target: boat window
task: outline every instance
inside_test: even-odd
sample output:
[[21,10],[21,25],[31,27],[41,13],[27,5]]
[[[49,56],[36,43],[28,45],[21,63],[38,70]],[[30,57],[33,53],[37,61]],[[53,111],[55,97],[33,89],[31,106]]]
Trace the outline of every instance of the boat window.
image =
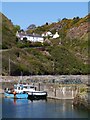
[[23,87],[21,87],[21,90],[23,90]]
[[27,88],[28,89],[30,89],[29,85]]
[[27,86],[25,86],[23,87],[27,89]]
[[30,88],[35,88],[31,86]]
[[20,87],[18,87],[18,90],[20,90]]
[[14,85],[14,89],[17,89],[16,85],[15,87]]

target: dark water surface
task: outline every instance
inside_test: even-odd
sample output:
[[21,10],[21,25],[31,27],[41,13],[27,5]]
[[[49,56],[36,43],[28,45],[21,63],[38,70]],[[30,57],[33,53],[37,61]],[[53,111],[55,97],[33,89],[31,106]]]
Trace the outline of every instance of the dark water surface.
[[[20,99],[16,100],[8,98],[2,98],[2,118],[88,118],[88,114],[89,115],[87,110],[79,109],[79,110],[74,108],[72,104],[72,100],[57,100],[47,99],[47,101],[45,100],[36,100],[32,101],[27,99]],[[0,105],[1,107],[1,102]]]

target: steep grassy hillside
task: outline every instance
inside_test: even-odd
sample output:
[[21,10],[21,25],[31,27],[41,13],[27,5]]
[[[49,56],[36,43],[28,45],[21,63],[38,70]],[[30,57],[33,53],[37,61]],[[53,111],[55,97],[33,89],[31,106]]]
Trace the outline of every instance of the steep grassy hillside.
[[15,46],[16,42],[15,40],[16,40],[14,29],[14,27],[11,21],[12,20],[10,20],[5,16],[2,14],[2,49],[13,48],[11,47]]
[[[42,26],[36,27],[38,28],[28,30],[27,32],[30,33],[35,33],[42,34],[43,32],[50,31],[54,34],[56,31],[57,29],[60,36],[59,38],[55,39],[46,38],[44,44],[43,42],[43,46],[41,43],[33,43],[25,41],[24,42],[16,41],[14,27],[10,20],[3,15],[3,26],[2,24],[3,32],[3,48],[11,48],[4,51],[3,50],[2,63],[2,74],[4,75],[8,75],[10,70],[10,75],[20,75],[22,71],[23,75],[31,75],[36,74],[34,75],[40,74],[38,75],[51,74],[89,74],[89,70],[90,66],[88,60],[88,34],[90,33],[88,27],[89,22],[88,21],[88,17],[90,16],[83,17],[85,18],[80,18],[76,17],[72,19],[68,19],[64,18],[64,19],[56,23],[48,24],[46,24]],[[10,61],[9,60],[10,57]],[[10,66],[9,65],[10,62]]]
[[54,46],[56,47],[47,47],[46,50],[42,51],[40,49],[36,48],[31,48],[25,49],[15,48],[11,50],[7,51],[3,51],[3,59],[1,60],[5,61],[3,63],[3,74],[8,74],[9,70],[9,57],[10,59],[10,74],[13,75],[20,75],[22,70],[23,74],[23,75],[40,74],[72,74],[85,74],[87,73],[87,69],[83,62],[76,57],[75,58],[74,54],[69,51],[63,46],[57,46],[59,47]]

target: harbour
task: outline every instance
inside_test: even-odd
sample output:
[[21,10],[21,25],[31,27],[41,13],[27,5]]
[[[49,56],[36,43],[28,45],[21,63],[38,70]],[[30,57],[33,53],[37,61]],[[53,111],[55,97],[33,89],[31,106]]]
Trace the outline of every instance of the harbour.
[[[83,106],[82,106],[78,108],[73,105],[73,100],[76,95],[83,89],[81,88],[87,88],[86,84],[82,83],[84,84],[79,83],[77,84],[62,84],[58,83],[62,80],[59,80],[59,82],[54,82],[58,79],[52,79],[48,77],[47,76],[48,79],[46,83],[45,80],[46,76],[42,77],[42,79],[40,79],[37,77],[33,76],[33,79],[31,79],[31,77],[26,78],[28,79],[22,78],[24,83],[25,82],[28,84],[33,84],[36,88],[37,91],[47,91],[47,98],[45,99],[19,99],[5,98],[4,94],[0,94],[2,95],[1,98],[2,102],[0,103],[2,107],[2,118],[83,118],[87,119],[89,116],[89,114],[90,110],[83,108]],[[7,87],[9,88],[15,84],[19,82],[17,81],[21,78],[19,77],[15,77],[14,76],[15,80],[11,77],[10,76],[8,81],[7,77],[3,77],[5,81],[3,83],[2,81],[1,90],[2,91]],[[67,78],[67,76],[64,76],[64,80],[68,79]],[[87,80],[88,82],[88,79],[84,80],[86,81]],[[79,78],[83,78],[81,77],[79,76]],[[38,78],[39,79],[39,83],[38,80]],[[77,81],[79,80],[77,79],[76,79]],[[59,76],[58,77],[59,79]]]
[[3,90],[8,87],[9,88],[13,86],[13,85],[18,83],[19,80],[23,80],[21,81],[26,83],[27,84],[31,84],[29,85],[33,84],[36,88],[36,91],[45,91],[49,94],[47,96],[48,98],[63,99],[73,99],[76,95],[78,93],[82,90],[83,87],[85,91],[87,88],[86,84],[88,81],[88,76],[82,75],[70,75],[72,76],[68,75],[54,76],[49,75],[45,76],[44,75],[42,76],[36,75],[38,76],[16,76],[18,77],[12,76],[2,76],[1,78],[3,82],[2,83],[2,88]]
[[73,107],[72,100],[56,100],[52,99],[42,100],[37,100],[31,101],[27,99],[26,100],[24,99],[16,99],[18,100],[3,98],[2,101],[2,118],[86,118],[90,117],[88,115],[88,111],[81,108],[82,109],[77,109]]

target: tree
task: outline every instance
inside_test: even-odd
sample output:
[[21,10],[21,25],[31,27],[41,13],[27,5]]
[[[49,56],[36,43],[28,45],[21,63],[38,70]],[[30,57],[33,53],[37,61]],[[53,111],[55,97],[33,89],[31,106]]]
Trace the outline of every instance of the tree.
[[23,40],[26,44],[27,41],[27,37],[24,37]]
[[73,22],[74,24],[78,22],[80,19],[78,16],[73,18]]
[[19,52],[16,52],[16,56],[19,57]]
[[17,37],[16,38],[16,43],[19,41]]
[[46,22],[46,25],[48,25],[48,22]]
[[74,17],[73,20],[77,20],[81,19],[77,16],[78,17]]
[[18,25],[14,25],[14,32],[16,32],[20,30],[20,26]]
[[62,20],[69,20],[67,18],[63,18]]
[[35,29],[36,27],[36,25],[34,24],[32,24],[26,29],[30,30],[31,29]]

